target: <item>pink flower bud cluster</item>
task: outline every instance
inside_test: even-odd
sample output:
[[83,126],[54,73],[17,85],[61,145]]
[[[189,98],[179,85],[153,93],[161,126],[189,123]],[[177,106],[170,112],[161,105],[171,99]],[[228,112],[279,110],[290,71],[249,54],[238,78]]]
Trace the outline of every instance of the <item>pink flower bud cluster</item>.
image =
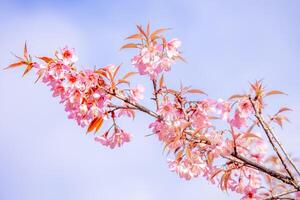
[[132,65],[136,68],[137,68],[141,76],[142,75],[148,75],[152,80],[156,79],[159,74],[165,71],[169,71],[174,60],[177,59],[180,54],[178,50],[179,46],[180,48],[181,42],[177,39],[172,39],[164,45],[163,44],[155,43],[151,43],[147,46],[142,47],[138,55],[134,56],[132,59]]

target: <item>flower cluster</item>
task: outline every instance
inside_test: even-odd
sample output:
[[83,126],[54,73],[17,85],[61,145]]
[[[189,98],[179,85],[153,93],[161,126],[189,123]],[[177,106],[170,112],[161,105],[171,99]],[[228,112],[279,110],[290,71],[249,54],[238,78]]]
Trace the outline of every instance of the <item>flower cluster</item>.
[[134,110],[126,104],[122,107],[116,107],[112,98],[115,96],[113,95],[117,90],[119,94],[119,98],[123,98],[137,102],[143,98],[144,87],[139,84],[136,88],[118,89],[116,86],[127,82],[126,78],[133,74],[128,74],[122,79],[116,81],[116,75],[119,69],[119,66],[109,65],[97,70],[84,70],[78,71],[74,66],[78,58],[75,54],[75,50],[67,47],[55,52],[55,58],[43,57],[37,57],[42,60],[43,60],[45,64],[40,64],[36,62],[32,62],[30,57],[27,52],[27,48],[25,45],[24,54],[24,59],[18,58],[22,60],[9,66],[28,65],[24,74],[25,74],[34,67],[36,69],[38,77],[37,81],[40,79],[50,87],[53,97],[60,97],[60,103],[64,105],[66,111],[69,119],[74,119],[82,127],[88,126],[88,132],[99,130],[102,125],[104,119],[113,119],[114,132],[112,136],[108,137],[109,130],[102,136],[96,136],[95,140],[100,143],[111,148],[119,147],[124,143],[130,141],[130,134],[126,133],[121,129],[119,129],[116,123],[116,119],[125,115],[132,117],[135,115]]
[[[262,176],[258,171],[244,166],[241,163],[233,161],[228,162],[220,167],[217,163],[236,154],[247,157],[258,163],[263,163],[266,157],[267,147],[259,134],[251,130],[246,124],[251,122],[250,115],[253,111],[251,104],[247,98],[243,97],[233,101],[205,99],[200,101],[188,101],[183,94],[195,91],[184,88],[181,92],[173,94],[171,90],[166,89],[162,91],[164,97],[159,106],[158,113],[162,117],[149,125],[152,130],[165,145],[165,149],[173,153],[174,157],[168,160],[170,170],[175,172],[182,178],[188,180],[200,176],[204,177],[213,183],[218,183],[222,190],[229,189],[238,193],[244,194],[244,200],[249,197],[254,198],[259,190],[262,186]],[[229,130],[216,130],[214,123],[215,119],[220,119],[231,128]]]
[[141,76],[142,75],[149,75],[152,80],[157,78],[157,77],[161,72],[168,71],[171,69],[171,65],[174,61],[180,54],[178,50],[179,46],[180,48],[181,42],[177,39],[172,39],[172,40],[168,42],[167,41],[165,45],[161,44],[151,43],[141,49],[140,53],[132,58],[132,65],[136,68],[137,68]]
[[84,127],[89,125],[93,119],[104,115],[106,105],[111,101],[104,91],[107,86],[106,86],[104,81],[99,74],[91,70],[78,71],[73,67],[74,63],[77,59],[73,49],[69,49],[66,47],[60,52],[56,52],[56,59],[47,60],[48,62],[46,66],[42,64],[34,66],[37,68],[37,73],[42,79],[42,81],[50,87],[54,97],[60,97],[60,103],[64,104],[66,113],[67,111],[69,119],[75,119],[80,126]]
[[129,133],[127,133],[120,129],[116,129],[112,136],[108,138],[108,135],[109,131],[108,131],[101,136],[99,136],[95,137],[95,141],[100,142],[102,145],[107,146],[113,149],[114,148],[117,146],[119,147],[124,144],[122,143],[128,142],[130,141],[130,137],[131,137]]

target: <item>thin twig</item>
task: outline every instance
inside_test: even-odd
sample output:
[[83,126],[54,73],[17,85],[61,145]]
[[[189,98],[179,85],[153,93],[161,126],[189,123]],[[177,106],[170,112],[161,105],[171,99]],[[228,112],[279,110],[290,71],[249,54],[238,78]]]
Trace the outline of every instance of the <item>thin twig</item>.
[[298,191],[297,189],[293,189],[293,190],[286,191],[276,195],[271,196],[273,197],[268,197],[262,200],[271,200],[280,199],[278,198],[289,194],[294,193]]
[[[299,170],[293,161],[288,154],[286,150],[277,137],[274,132],[272,128],[266,123],[265,123],[268,129],[272,135],[275,141],[278,145],[282,151],[284,155],[293,167],[299,176],[300,176],[300,172]],[[265,121],[263,117],[261,117],[263,121]]]
[[156,80],[152,80],[153,84],[154,96],[154,100],[156,104],[156,108],[158,111],[159,107],[158,97],[157,86],[157,80],[155,79]]
[[230,155],[233,157],[223,157],[225,158],[235,162],[243,163],[246,166],[252,168],[269,175],[283,182],[292,186],[294,186],[294,183],[291,177],[285,175],[268,168],[258,163],[248,159],[240,155],[232,154]]
[[119,95],[115,92],[111,92],[106,90],[107,93],[113,96],[114,96],[120,100],[121,100],[126,103],[127,103],[141,111],[148,114],[153,117],[158,119],[162,118],[158,114],[143,106],[136,102],[131,101],[127,98],[125,98]]
[[[296,180],[295,176],[292,173],[288,167],[288,166],[273,140],[274,140],[274,133],[272,134],[269,127],[266,123],[262,117],[262,116],[258,110],[253,100],[249,95],[249,101],[250,101],[255,113],[254,114],[257,119],[259,122],[259,123],[263,129],[267,136],[269,141],[272,146],[274,150],[278,156],[282,164],[289,175],[293,180]],[[294,184],[294,187],[298,187],[297,184]]]

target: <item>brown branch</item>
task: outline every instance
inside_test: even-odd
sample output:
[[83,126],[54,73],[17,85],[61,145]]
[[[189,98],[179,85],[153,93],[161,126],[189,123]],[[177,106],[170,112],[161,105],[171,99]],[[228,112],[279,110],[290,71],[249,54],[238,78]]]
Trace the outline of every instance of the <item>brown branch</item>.
[[156,104],[156,108],[158,111],[159,107],[158,96],[157,85],[157,81],[156,80],[152,80],[153,84],[154,94],[154,98],[153,98]]
[[234,154],[234,153],[230,155],[233,157],[225,157],[225,158],[235,162],[238,162],[243,164],[246,166],[257,170],[273,177],[283,182],[292,186],[294,186],[294,183],[292,178],[268,168],[258,163],[248,159],[240,155]]
[[[274,140],[278,145],[279,147],[282,151],[287,160],[288,160],[299,176],[300,176],[300,172],[299,170],[289,155],[284,147],[275,134],[272,128],[266,123],[265,123],[269,131],[272,135]],[[263,117],[262,116],[262,120],[265,121]]]
[[115,92],[111,92],[107,90],[106,91],[107,93],[119,99],[120,100],[121,100],[130,105],[133,106],[139,110],[147,114],[148,114],[153,117],[158,119],[162,118],[158,114],[145,107],[144,106],[139,104],[139,103],[132,101],[131,101],[127,98],[125,98],[119,95]]
[[[285,169],[291,178],[296,181],[297,180],[295,176],[292,173],[287,164],[285,160],[279,151],[275,143],[276,142],[274,135],[275,135],[263,118],[261,114],[257,108],[255,104],[255,102],[249,95],[249,100],[254,110],[254,114],[262,128],[266,134],[270,143],[280,160]],[[298,188],[299,186],[295,183],[294,182],[294,187]],[[281,146],[283,146],[282,145],[277,142],[278,145]],[[275,142],[274,141],[275,139]]]
[[121,109],[125,109],[136,110],[138,109],[136,107],[126,106],[121,106],[113,105],[109,105],[107,106],[114,109],[108,111],[108,113],[114,112]]

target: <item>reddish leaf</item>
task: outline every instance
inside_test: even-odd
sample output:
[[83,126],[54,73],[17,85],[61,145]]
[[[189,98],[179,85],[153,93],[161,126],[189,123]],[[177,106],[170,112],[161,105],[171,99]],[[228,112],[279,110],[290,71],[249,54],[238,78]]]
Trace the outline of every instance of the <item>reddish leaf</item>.
[[265,96],[276,95],[278,94],[287,95],[286,93],[276,90],[274,90],[267,92],[265,95]]
[[182,56],[178,55],[173,57],[176,61],[176,59],[183,61],[184,63],[188,63],[187,62]]
[[3,69],[6,69],[18,67],[23,65],[27,63],[24,61],[20,61],[16,63],[14,63]]
[[137,48],[138,46],[139,45],[132,43],[128,43],[130,44],[126,44],[124,45],[120,48],[121,50],[127,48]]
[[186,157],[189,159],[193,158],[192,157],[191,149],[187,147],[186,150]]
[[285,112],[288,111],[292,111],[292,109],[285,107],[284,107],[280,109],[277,113]]
[[130,72],[126,73],[124,77],[122,79],[124,80],[134,75],[139,74],[136,72]]
[[134,34],[130,36],[129,36],[126,38],[124,39],[141,39],[142,37],[142,35],[138,33],[139,34]]
[[27,60],[28,60],[28,56],[27,43],[25,41],[24,52],[24,56],[26,59]]
[[174,94],[175,96],[178,92],[175,90],[171,89],[167,89],[167,93]]
[[48,57],[36,57],[41,60],[42,60],[47,63],[52,63],[53,61],[53,59]]
[[108,78],[107,75],[106,70],[102,68],[95,71],[95,72],[102,76],[103,77]]
[[169,28],[161,28],[156,30],[151,34],[150,38],[151,36],[151,40],[154,40],[157,36],[158,35],[167,30],[169,30]]
[[228,186],[228,182],[230,178],[231,172],[232,171],[226,171],[222,177],[221,180],[221,185],[220,185],[222,190],[226,190],[227,191]]
[[33,67],[33,63],[29,63],[25,69],[25,70],[22,76],[25,76]]
[[129,81],[122,79],[118,80],[118,83],[116,84],[125,83],[129,85],[131,83]]
[[212,164],[214,160],[214,156],[212,152],[209,152],[207,156],[207,161],[208,165],[211,165]]
[[113,81],[114,80],[121,66],[122,65],[118,65],[114,71],[113,75],[112,76]]
[[38,77],[35,82],[36,84],[39,80],[43,75],[43,71],[38,71]]
[[179,151],[176,155],[175,159],[177,160],[175,161],[179,161],[177,162],[181,161],[181,160],[183,156],[183,151]]
[[188,127],[192,125],[192,122],[186,122],[188,123],[184,123],[181,127],[182,130],[184,130]]
[[101,117],[95,117],[97,118],[93,119],[89,126],[87,130],[87,134],[88,133],[92,131],[95,130],[95,132],[98,131],[103,123],[103,118]]
[[147,36],[142,27],[138,25],[136,26],[140,33],[145,36],[146,39],[147,37]]
[[262,140],[262,138],[253,133],[249,132],[248,133],[242,134],[240,135],[242,136],[241,139],[245,139],[252,138]]
[[246,95],[242,95],[236,94],[237,95],[232,95],[232,96],[228,98],[228,100],[237,99],[243,98],[247,96]]
[[163,73],[159,81],[159,88],[163,88],[164,86],[164,76]]
[[289,119],[285,116],[281,115],[277,115],[273,117],[273,120],[276,120],[273,122],[277,123],[281,128],[283,126],[283,122],[286,121],[290,122],[289,121]]
[[148,23],[147,26],[146,34],[147,36],[148,37],[150,33],[150,23]]
[[100,118],[100,119],[97,124],[95,131],[96,132],[100,129],[103,123],[103,118]]
[[212,179],[220,173],[224,171],[223,169],[218,169],[211,175],[210,179]]
[[186,91],[189,93],[194,93],[197,94],[195,93],[200,94],[206,94],[206,93],[198,89],[190,89]]

